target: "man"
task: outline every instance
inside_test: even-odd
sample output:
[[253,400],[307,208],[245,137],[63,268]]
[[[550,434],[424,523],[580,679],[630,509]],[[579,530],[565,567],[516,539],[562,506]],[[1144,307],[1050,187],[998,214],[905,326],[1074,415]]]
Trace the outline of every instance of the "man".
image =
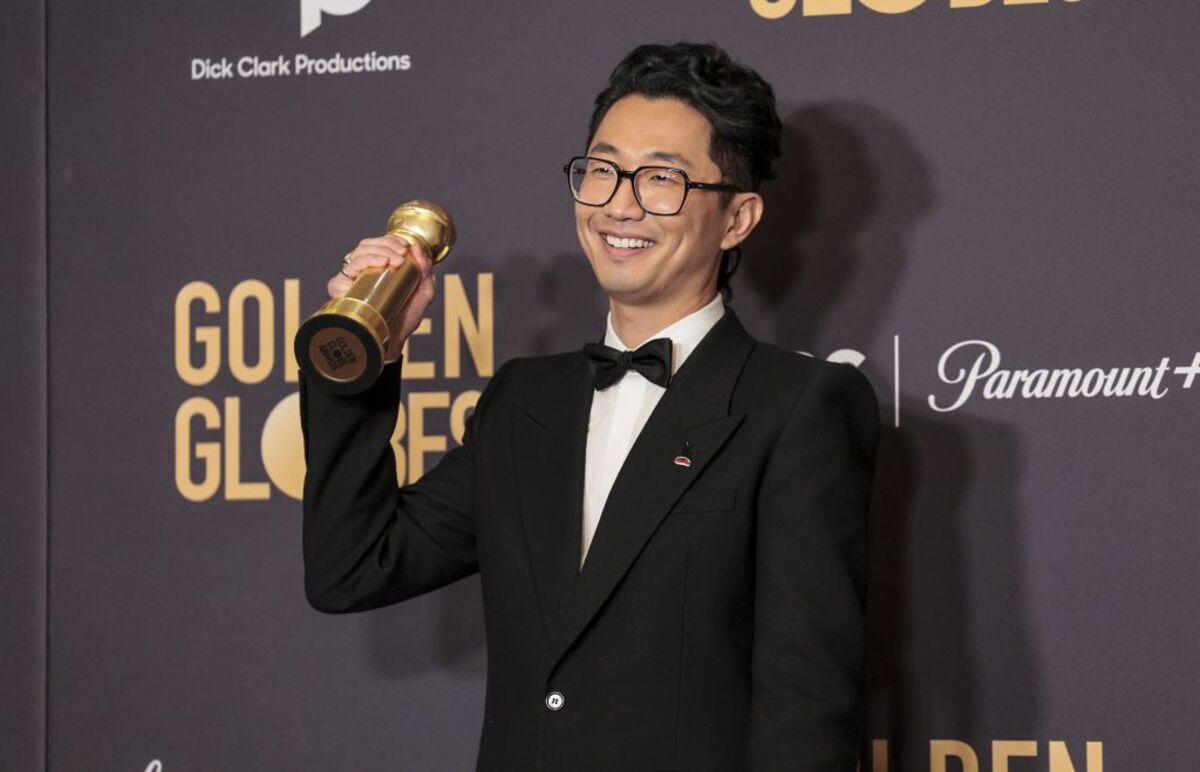
[[879,429],[878,407],[869,383],[855,368],[802,356],[752,339],[725,305],[721,294],[739,247],[763,215],[763,198],[755,191],[778,154],[780,126],[770,85],[712,45],[640,46],[622,61],[597,99],[585,155],[567,164],[580,242],[611,305],[604,344],[562,354],[513,360],[501,366],[482,394],[462,441],[419,481],[397,489],[389,440],[400,396],[399,352],[434,294],[427,255],[392,237],[363,240],[328,288],[337,297],[363,268],[417,261],[425,278],[395,330],[383,378],[355,397],[334,397],[303,381],[301,393],[308,473],[304,496],[305,589],[311,605],[330,614],[364,610],[397,602],[480,571],[488,646],[487,694],[477,769],[508,772],[854,770],[863,722],[866,515]]

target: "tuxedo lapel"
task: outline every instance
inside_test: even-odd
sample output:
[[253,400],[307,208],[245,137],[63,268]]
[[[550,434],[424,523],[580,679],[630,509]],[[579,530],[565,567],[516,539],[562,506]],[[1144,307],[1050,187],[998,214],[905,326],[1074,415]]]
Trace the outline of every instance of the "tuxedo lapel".
[[551,647],[561,638],[578,579],[581,548],[581,525],[587,429],[593,389],[590,371],[583,355],[563,355],[564,365],[556,369],[528,397],[528,406],[513,416],[513,454],[518,486],[519,503],[526,544]]
[[[610,491],[584,566],[571,583],[568,604],[560,609],[549,668],[553,667],[595,615],[679,497],[703,471],[745,417],[730,414],[730,401],[735,382],[754,343],[728,308],[724,317],[713,327],[675,375],[631,449]],[[570,555],[578,567],[584,454],[586,450],[586,414],[582,439],[571,433],[571,441],[584,445],[582,453],[572,444],[570,458],[571,509],[572,531],[561,525],[555,529],[573,540],[568,544],[544,545]],[[687,446],[691,464],[684,466],[673,462]],[[564,567],[555,571],[556,577],[567,573]],[[554,467],[562,470],[562,457]],[[559,558],[548,558],[557,565]]]

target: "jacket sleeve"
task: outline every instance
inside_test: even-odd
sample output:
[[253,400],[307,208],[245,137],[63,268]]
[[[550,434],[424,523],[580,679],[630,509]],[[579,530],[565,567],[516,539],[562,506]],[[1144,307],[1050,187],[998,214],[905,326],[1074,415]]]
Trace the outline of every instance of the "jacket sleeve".
[[862,373],[851,365],[837,364],[821,366],[797,399],[768,460],[759,489],[751,711],[748,768],[752,772],[854,772],[862,745],[865,722],[865,618],[867,579],[867,515],[880,430],[879,407],[870,384]]
[[399,487],[396,482],[394,453],[390,441],[396,423],[400,394],[400,362],[386,365],[378,381],[361,394],[346,396],[331,395],[300,375],[300,409],[307,468],[303,491],[303,546],[305,595],[311,606],[325,613],[347,613],[385,606],[443,586],[478,570],[472,495],[476,434],[505,366],[492,378],[466,423],[463,444],[448,451],[438,464],[414,483]]

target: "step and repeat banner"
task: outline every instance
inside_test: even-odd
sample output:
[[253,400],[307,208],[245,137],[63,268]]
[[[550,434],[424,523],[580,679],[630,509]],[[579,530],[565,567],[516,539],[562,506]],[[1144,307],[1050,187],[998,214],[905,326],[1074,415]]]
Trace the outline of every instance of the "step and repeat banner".
[[457,220],[459,244],[437,274],[438,298],[410,345],[394,441],[398,482],[416,479],[457,443],[482,388],[505,359],[578,347],[602,333],[606,305],[577,243],[562,163],[582,150],[592,101],[618,59],[642,41],[714,40],[774,84],[785,126],[785,154],[734,286],[734,309],[755,335],[800,352],[857,364],[875,385],[886,424],[872,524],[870,733],[864,770],[1115,772],[1192,769],[1200,696],[1196,688],[1200,392],[1200,340],[1194,320],[1200,277],[1200,106],[1199,5],[1101,0],[635,0],[481,3],[462,0],[303,0],[100,3],[48,0],[48,251],[49,423],[47,765],[52,770],[471,770],[482,716],[486,653],[476,578],[404,604],[359,615],[323,616],[304,602],[300,537],[302,459],[292,335],[326,296],[325,283],[358,240],[380,234],[393,207],[415,197],[441,202]]

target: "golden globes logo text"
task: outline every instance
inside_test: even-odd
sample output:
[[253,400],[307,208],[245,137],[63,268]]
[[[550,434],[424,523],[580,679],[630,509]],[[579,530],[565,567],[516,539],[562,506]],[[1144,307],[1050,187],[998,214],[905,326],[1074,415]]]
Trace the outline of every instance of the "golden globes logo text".
[[1000,6],[1039,5],[1080,2],[1080,0],[749,0],[751,8],[760,16],[767,19],[781,19],[797,10],[805,17],[850,15],[855,11],[856,6],[882,14],[901,14],[913,11],[927,4],[946,4],[952,9],[976,8],[991,5]]
[[[1042,770],[1049,772],[1104,772],[1103,755],[1103,743],[1099,741],[1087,741],[1076,745],[1073,752],[1065,741],[1040,742],[1036,740],[993,740],[989,747],[976,748],[963,741],[950,739],[934,739],[929,742],[929,772],[1010,772]],[[871,754],[872,772],[890,772],[888,740],[877,739],[872,742]]]
[[[191,501],[271,499],[273,489],[299,500],[302,496],[304,462],[298,391],[292,389],[264,415],[246,415],[242,401],[254,391],[298,382],[299,376],[293,350],[293,339],[302,320],[299,279],[285,279],[277,288],[260,279],[245,279],[224,293],[206,281],[191,281],[179,289],[174,306],[175,371],[182,382],[197,392],[183,401],[176,411],[174,429],[174,479],[180,495]],[[494,372],[494,307],[493,274],[483,273],[467,278],[449,272],[438,277],[438,300],[406,345],[402,376],[405,385],[392,438],[398,484],[421,477],[431,454],[446,452],[452,442],[461,443],[467,417],[481,395],[479,389]],[[247,432],[262,432],[257,445],[262,464],[249,457]],[[458,389],[420,390],[433,380],[464,386]]]

